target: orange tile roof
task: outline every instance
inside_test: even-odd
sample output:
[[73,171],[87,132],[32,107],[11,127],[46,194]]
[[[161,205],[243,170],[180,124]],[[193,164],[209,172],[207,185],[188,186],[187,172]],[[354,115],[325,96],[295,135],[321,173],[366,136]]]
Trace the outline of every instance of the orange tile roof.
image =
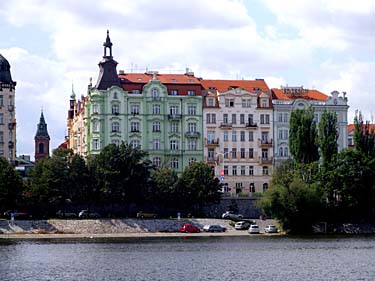
[[[347,132],[350,133],[354,131],[355,129],[355,125],[353,124],[348,124],[347,128]],[[368,128],[370,133],[373,132],[375,132],[375,124],[369,124],[369,128]],[[367,124],[363,124],[362,127],[362,129],[365,130],[365,125]],[[362,132],[365,133],[364,131]]]
[[[159,79],[161,83],[166,84],[200,84],[200,80],[196,77],[192,75],[182,74],[157,74],[157,78]],[[118,75],[120,79],[125,79],[127,80],[121,82],[141,83],[142,84],[148,83],[153,78],[153,74],[139,73],[126,73],[124,74],[120,74]]]
[[286,100],[292,100],[302,98],[300,99],[311,100],[315,100],[326,101],[328,98],[328,96],[321,92],[317,90],[304,89],[303,93],[293,94],[289,93],[285,93],[284,89],[271,89],[272,93],[272,97],[273,99]]
[[209,90],[210,87],[215,87],[220,93],[228,91],[231,88],[241,88],[246,90],[250,92],[254,92],[256,88],[262,91],[269,91],[269,88],[263,79],[249,80],[208,80],[202,79],[200,82],[205,90]]

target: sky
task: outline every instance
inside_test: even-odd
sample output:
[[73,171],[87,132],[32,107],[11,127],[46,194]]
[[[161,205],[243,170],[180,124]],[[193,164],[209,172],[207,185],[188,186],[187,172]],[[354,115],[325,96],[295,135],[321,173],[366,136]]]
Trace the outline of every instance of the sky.
[[271,88],[289,85],[319,90],[328,95],[333,91],[346,92],[349,104],[348,120],[351,124],[356,110],[361,111],[365,119],[372,121],[375,114],[375,76],[375,0],[192,0],[108,0],[104,1],[84,0],[13,0],[0,2],[0,53],[10,62],[12,77],[16,82],[17,154],[34,155],[34,138],[42,109],[48,126],[52,150],[62,143],[67,132],[66,122],[72,85],[77,96],[86,95],[90,77],[96,82],[99,72],[98,63],[103,55],[103,46],[108,28],[113,46],[113,58],[119,63],[117,69],[129,72],[143,72],[147,70],[157,70],[162,73],[184,73],[187,66],[198,77],[209,79],[247,79],[264,78]]

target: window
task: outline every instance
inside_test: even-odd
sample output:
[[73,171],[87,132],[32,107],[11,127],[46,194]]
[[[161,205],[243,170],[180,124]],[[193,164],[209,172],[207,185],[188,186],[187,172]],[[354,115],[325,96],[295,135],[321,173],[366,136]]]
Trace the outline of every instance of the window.
[[114,92],[113,95],[113,99],[117,99],[118,97],[117,96],[117,92]]
[[251,106],[251,99],[242,99],[242,107],[245,108],[250,108]]
[[237,149],[236,148],[232,148],[232,159],[236,159],[237,157]]
[[215,153],[214,148],[209,148],[208,151],[208,161],[214,161]]
[[283,120],[286,124],[288,121],[288,113],[284,113],[284,117]]
[[195,116],[196,114],[196,105],[188,105],[188,115],[190,115]]
[[100,148],[100,144],[98,139],[93,139],[93,150],[99,150]]
[[268,160],[268,149],[262,149],[262,159],[264,160]]
[[171,115],[175,115],[179,114],[178,105],[171,105],[170,108],[170,113]]
[[249,125],[250,125],[254,124],[253,115],[254,114],[248,114],[248,121]]
[[3,106],[4,104],[4,100],[3,95],[0,95],[0,106]]
[[214,114],[211,114],[211,120],[214,125],[216,122],[216,114],[212,113]]
[[152,127],[153,132],[160,132],[160,122],[153,122]]
[[245,122],[245,115],[244,114],[240,114],[240,124],[244,124]]
[[131,132],[139,132],[139,122],[131,122]]
[[171,132],[174,133],[178,133],[179,131],[179,126],[178,122],[171,122],[170,129],[171,127]]
[[158,104],[153,104],[152,107],[152,113],[155,115],[159,115],[160,113],[160,105]]
[[161,165],[161,158],[159,157],[154,157],[152,160],[153,165],[157,167],[160,167]]
[[228,175],[228,166],[224,166],[224,175]]
[[249,188],[249,192],[250,192],[254,193],[255,191],[255,184],[254,183],[250,183]]
[[[268,188],[268,183],[264,183],[263,186],[263,192],[267,190]],[[268,172],[267,173],[268,175]]]
[[99,121],[97,120],[93,120],[93,132],[99,132]]
[[232,124],[236,124],[236,114],[232,114]]
[[170,95],[175,96],[179,95],[178,94],[178,90],[171,90],[170,93]]
[[254,175],[254,166],[249,166],[249,175]]
[[133,91],[132,89],[132,94],[140,94],[140,90],[134,89]]
[[140,141],[135,139],[133,140],[132,141],[131,139],[130,144],[133,149],[140,148]]
[[190,165],[194,163],[195,161],[196,163],[196,158],[189,158],[188,163]]
[[160,144],[160,139],[153,139],[153,143],[152,141],[153,146],[153,150],[159,150],[161,149]]
[[138,115],[140,111],[140,107],[139,104],[132,104],[131,107],[131,114],[136,115],[136,114]]
[[155,88],[153,88],[152,91],[152,99],[155,100],[160,100],[160,96],[159,89]]
[[121,145],[120,144],[120,140],[116,139],[114,139],[113,141],[112,139],[112,144],[116,145],[117,146]]
[[261,132],[261,140],[263,144],[267,144],[268,142],[268,132]]
[[196,126],[197,128],[196,123],[188,123],[188,131],[191,132],[196,132]]
[[261,107],[268,107],[268,99],[262,98],[261,101]]
[[270,122],[269,114],[261,114],[260,117],[260,123],[263,124],[269,124]]
[[232,167],[232,175],[235,176],[237,175],[237,166],[235,165],[233,166]]
[[234,99],[225,99],[225,107],[234,107]]
[[112,132],[119,132],[120,130],[120,124],[117,122],[113,122],[112,125]]
[[254,149],[253,148],[249,148],[249,159],[253,159],[254,157]]
[[246,173],[246,166],[241,166],[241,176],[244,176]]
[[209,100],[208,98],[208,105],[209,107],[213,107],[214,105],[214,99],[210,98]]
[[94,114],[98,114],[99,112],[99,105],[97,104],[93,104],[93,112]]
[[208,124],[212,124],[210,123],[215,124],[216,122],[216,114],[212,113],[207,113],[206,116],[206,123]]
[[278,131],[278,137],[279,139],[283,139],[283,131],[284,130],[280,129]]
[[288,149],[286,146],[284,149],[284,157],[288,157]]
[[195,140],[189,140],[188,145],[188,150],[193,151],[195,151],[197,148],[197,141]]
[[245,132],[244,131],[240,131],[240,141],[245,141]]
[[223,114],[223,122],[224,124],[228,124],[228,114]]
[[179,148],[179,141],[177,140],[171,140],[170,143],[170,149],[173,150],[178,150]]
[[244,159],[245,157],[245,148],[240,148],[240,158]]
[[237,131],[232,131],[232,141],[237,141]]
[[253,132],[251,131],[249,131],[248,134],[248,141],[253,141],[254,140],[253,136]]
[[268,167],[267,166],[263,166],[263,175],[267,176],[268,174]]
[[279,156],[282,157],[283,157],[283,147],[280,147],[279,150]]
[[117,115],[119,114],[119,105],[117,104],[113,104],[112,107],[112,114]]
[[224,131],[223,134],[224,134],[223,137],[224,141],[228,141],[228,131]]
[[283,122],[283,113],[279,113],[278,116],[278,122]]
[[39,143],[39,153],[44,153],[44,143]]
[[0,133],[0,143],[4,143],[4,134],[1,130]]
[[177,158],[173,158],[171,161],[171,168],[174,169],[178,169],[179,165],[179,160]]
[[228,148],[224,148],[223,155],[224,155],[224,159],[228,159],[229,155],[228,157]]
[[195,90],[188,90],[187,92],[188,96],[195,96],[196,94]]

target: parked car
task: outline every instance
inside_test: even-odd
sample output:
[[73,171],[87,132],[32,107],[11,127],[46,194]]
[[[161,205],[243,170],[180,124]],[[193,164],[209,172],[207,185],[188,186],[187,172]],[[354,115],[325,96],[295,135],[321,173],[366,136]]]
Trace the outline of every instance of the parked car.
[[81,218],[99,218],[100,216],[101,215],[95,212],[90,212],[87,210],[82,210],[81,212],[80,210],[78,217]]
[[243,215],[234,213],[235,212],[227,211],[226,212],[222,214],[222,218],[227,219],[242,219],[243,217]]
[[264,229],[265,233],[277,233],[278,231],[277,227],[274,225],[267,225]]
[[31,215],[29,213],[25,212],[21,211],[23,212],[16,211],[12,212],[13,211],[7,211],[5,212],[4,213],[4,217],[8,219],[11,219],[13,213],[14,220],[15,219],[23,220],[30,219],[31,217]]
[[249,234],[258,234],[260,233],[259,226],[255,224],[252,225],[251,224],[248,230]]
[[197,227],[191,224],[185,224],[180,228],[180,232],[191,233],[199,233],[201,231],[200,228]]
[[65,212],[65,213],[61,210],[60,210],[56,212],[56,216],[60,218],[76,218],[78,217],[76,213],[72,212]]
[[249,228],[251,224],[250,222],[246,221],[238,221],[240,222],[236,222],[235,225],[235,229],[238,230],[245,230],[249,229]]
[[145,213],[141,211],[137,213],[136,217],[139,218],[156,218],[157,216],[157,214],[155,213]]
[[223,226],[219,225],[205,225],[203,228],[204,231],[207,232],[225,232],[226,230],[227,229]]

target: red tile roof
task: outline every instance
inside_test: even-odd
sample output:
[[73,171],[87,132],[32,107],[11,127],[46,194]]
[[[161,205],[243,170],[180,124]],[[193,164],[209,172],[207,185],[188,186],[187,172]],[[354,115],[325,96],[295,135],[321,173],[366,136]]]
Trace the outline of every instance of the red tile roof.
[[[157,74],[157,78],[159,79],[161,83],[166,84],[200,84],[200,79],[192,75],[182,74]],[[130,82],[131,83],[138,83],[145,84],[149,82],[149,81],[153,79],[153,74],[141,73],[127,73],[123,74],[119,74],[118,76],[120,79],[122,83]],[[121,80],[124,79],[126,80]]]
[[[355,128],[355,125],[353,124],[348,124],[347,129],[348,133],[354,132]],[[368,130],[369,128],[369,133],[375,132],[375,124],[367,124],[369,125]],[[362,127],[363,133],[365,133],[365,128],[366,124],[363,124]]]
[[311,100],[315,100],[326,101],[328,98],[328,96],[321,92],[317,90],[301,89],[303,90],[299,93],[289,93],[285,90],[287,89],[271,89],[272,93],[272,97],[273,99],[286,100],[292,100],[302,98],[300,99]]
[[207,80],[203,79],[200,81],[205,90],[209,90],[213,87],[217,89],[217,91],[221,93],[230,90],[230,88],[241,88],[246,90],[250,92],[253,92],[258,90],[265,91],[269,91],[269,88],[263,79],[249,80]]

